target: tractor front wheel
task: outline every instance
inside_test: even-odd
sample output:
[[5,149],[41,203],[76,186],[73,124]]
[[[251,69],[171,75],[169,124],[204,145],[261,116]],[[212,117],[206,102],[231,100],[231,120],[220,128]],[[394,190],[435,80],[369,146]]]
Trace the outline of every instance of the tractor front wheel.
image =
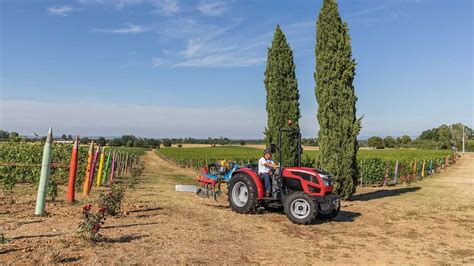
[[230,206],[235,212],[245,214],[251,213],[255,213],[259,205],[258,200],[257,188],[252,178],[246,174],[238,173],[230,179],[228,187],[228,199]]
[[315,222],[318,212],[318,208],[317,204],[312,197],[307,194],[303,192],[296,192],[289,194],[286,198],[284,202],[284,211],[289,220],[296,224],[311,224]]

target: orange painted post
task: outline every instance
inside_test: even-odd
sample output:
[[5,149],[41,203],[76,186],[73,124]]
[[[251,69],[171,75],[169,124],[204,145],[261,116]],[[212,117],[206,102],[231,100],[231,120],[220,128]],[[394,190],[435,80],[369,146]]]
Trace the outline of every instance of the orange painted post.
[[67,196],[67,200],[69,203],[73,203],[75,199],[75,186],[77,171],[78,157],[78,136],[76,136],[71,155],[70,165],[69,172],[68,189]]
[[88,155],[87,164],[85,177],[84,182],[83,191],[83,195],[86,196],[88,195],[89,187],[90,169],[91,171],[92,160],[93,154],[94,144],[92,141],[89,148]]
[[95,175],[95,170],[97,163],[98,158],[100,149],[100,144],[97,148],[95,153],[93,159],[91,167],[90,179],[89,183],[88,194],[89,194],[92,187]]

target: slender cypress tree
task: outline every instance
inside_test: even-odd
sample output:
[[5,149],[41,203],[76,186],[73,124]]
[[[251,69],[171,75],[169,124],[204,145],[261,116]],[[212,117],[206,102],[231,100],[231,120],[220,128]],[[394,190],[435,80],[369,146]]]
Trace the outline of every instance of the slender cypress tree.
[[356,156],[358,148],[357,137],[361,127],[361,119],[356,119],[356,98],[353,83],[356,63],[352,56],[349,32],[347,23],[343,22],[339,14],[336,0],[324,0],[316,25],[316,70],[314,76],[316,84],[315,92],[318,104],[317,116],[320,127],[318,139],[320,151],[318,161],[319,167],[333,174],[335,190],[342,197],[347,198],[355,192],[358,174]]
[[[267,127],[265,131],[267,145],[271,143],[277,144],[278,140],[278,129],[290,127],[299,133],[299,121],[300,116],[299,103],[299,96],[292,51],[286,38],[279,25],[277,25],[271,47],[269,48],[264,81],[267,94],[267,99],[266,108],[268,116],[267,123]],[[294,165],[297,161],[297,134],[285,133],[282,136],[282,151],[283,163],[286,165]],[[293,124],[289,127],[288,120],[292,120]]]

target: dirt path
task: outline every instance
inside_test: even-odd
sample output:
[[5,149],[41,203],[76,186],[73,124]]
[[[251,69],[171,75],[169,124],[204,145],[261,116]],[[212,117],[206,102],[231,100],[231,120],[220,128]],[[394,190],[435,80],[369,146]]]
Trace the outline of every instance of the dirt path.
[[50,217],[40,218],[30,215],[34,206],[34,196],[24,195],[15,206],[0,205],[6,209],[0,217],[0,225],[7,235],[15,239],[10,243],[0,246],[1,261],[30,263],[43,262],[118,263],[245,263],[280,264],[309,263],[342,264],[357,263],[398,264],[419,263],[424,264],[443,263],[474,264],[474,154],[468,154],[454,167],[448,169],[441,174],[426,179],[408,187],[402,186],[388,190],[372,189],[361,189],[352,201],[344,202],[341,213],[335,221],[308,226],[293,225],[282,213],[267,213],[260,215],[241,215],[230,210],[223,195],[218,203],[211,199],[202,199],[192,194],[174,192],[174,184],[190,183],[196,174],[189,170],[179,168],[161,159],[154,152],[148,152],[143,158],[146,165],[144,177],[136,188],[129,191],[125,208],[130,213],[122,217],[108,219],[103,231],[107,241],[91,245],[77,239],[74,232],[80,218],[81,205],[70,206],[65,204],[47,207],[51,212]]

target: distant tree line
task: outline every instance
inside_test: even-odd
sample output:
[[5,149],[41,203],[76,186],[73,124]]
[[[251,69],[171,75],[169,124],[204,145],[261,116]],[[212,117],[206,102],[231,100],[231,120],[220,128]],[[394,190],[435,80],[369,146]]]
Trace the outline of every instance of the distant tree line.
[[[383,138],[376,136],[368,138],[367,142],[362,144],[362,145],[378,149],[389,148],[413,148],[436,149],[450,149],[454,147],[461,151],[462,147],[462,138],[463,134],[462,132],[463,126],[460,122],[449,126],[444,124],[436,128],[429,129],[422,132],[416,139],[412,140],[409,136],[405,135],[396,139],[390,136]],[[474,138],[472,129],[466,126],[465,127],[466,148]]]

